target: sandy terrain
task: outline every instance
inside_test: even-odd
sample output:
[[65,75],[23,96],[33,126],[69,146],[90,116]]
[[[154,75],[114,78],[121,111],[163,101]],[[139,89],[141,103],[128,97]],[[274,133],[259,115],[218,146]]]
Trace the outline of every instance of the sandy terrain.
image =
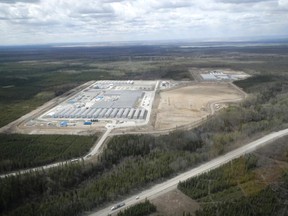
[[242,93],[232,85],[229,83],[200,83],[180,88],[168,91],[164,91],[160,93],[160,101],[156,118],[155,127],[156,130],[170,129],[175,128],[179,126],[190,124],[194,122],[197,122],[209,115],[213,111],[211,111],[210,104],[214,104],[217,106],[213,108],[217,109],[216,110],[221,108],[220,104],[226,102],[232,101],[236,101],[244,97]]
[[152,215],[152,216],[161,215],[171,216],[182,215],[183,213],[184,212],[189,213],[189,212],[194,215],[195,211],[199,209],[199,204],[195,201],[190,198],[177,189],[176,189],[172,191],[171,191],[152,200],[152,203],[157,206],[157,213],[153,214]]

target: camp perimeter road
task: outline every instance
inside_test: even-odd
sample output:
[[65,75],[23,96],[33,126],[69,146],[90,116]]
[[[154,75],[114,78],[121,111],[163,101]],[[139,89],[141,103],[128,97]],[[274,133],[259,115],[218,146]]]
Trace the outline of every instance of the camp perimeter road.
[[[114,128],[128,127],[132,127],[144,125],[148,124],[149,121],[152,108],[152,103],[146,106],[146,107],[148,111],[147,117],[144,123],[137,124],[134,122],[128,122],[118,125],[115,120],[105,126],[107,130],[106,131],[99,140],[97,140],[94,146],[89,153],[82,157],[71,159],[66,161],[58,162],[55,163],[33,168],[22,170],[16,171],[9,173],[0,175],[0,178],[8,177],[10,176],[28,173],[38,171],[40,171],[44,169],[49,169],[55,167],[62,166],[66,164],[77,162],[82,160],[88,160],[93,156],[99,154],[100,154],[100,149],[111,132]],[[152,93],[151,94],[151,98],[153,102],[157,89],[158,91],[159,81],[157,81],[155,85],[155,87]],[[26,114],[29,115],[37,113],[38,113],[39,109],[36,110],[31,112],[31,113]],[[84,85],[86,86],[92,82],[88,82]],[[20,120],[18,119],[12,124],[14,124]],[[83,88],[84,84],[80,87]],[[1,133],[1,129],[0,127],[0,131]],[[5,129],[7,128],[2,127]],[[55,105],[54,102],[53,105]],[[48,105],[43,106],[44,107]]]
[[178,183],[181,181],[184,181],[190,178],[195,176],[200,175],[209,171],[217,168],[224,164],[233,160],[241,156],[252,152],[259,148],[276,140],[284,136],[288,135],[288,128],[280,131],[271,133],[255,141],[249,143],[241,147],[214,159],[191,170],[181,174],[173,178],[162,183],[156,185],[151,188],[144,191],[138,194],[139,198],[137,200],[135,195],[125,200],[119,201],[119,203],[125,203],[125,206],[119,208],[115,210],[111,210],[112,205],[89,215],[91,216],[106,216],[133,205],[146,199],[150,199],[150,200],[176,188]]
[[107,137],[110,133],[112,129],[113,128],[107,128],[106,132],[103,134],[99,141],[97,140],[94,146],[90,152],[86,155],[85,156],[80,158],[76,158],[69,160],[61,162],[59,162],[47,165],[29,169],[21,170],[5,174],[0,175],[0,178],[3,178],[16,175],[28,173],[32,172],[39,171],[65,165],[71,163],[77,162],[82,160],[89,160],[91,156],[97,155],[99,152],[99,150],[105,141]]

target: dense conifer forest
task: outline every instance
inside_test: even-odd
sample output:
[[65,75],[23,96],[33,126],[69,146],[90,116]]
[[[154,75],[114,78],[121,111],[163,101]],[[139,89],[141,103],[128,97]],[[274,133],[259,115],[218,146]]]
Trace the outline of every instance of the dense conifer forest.
[[145,202],[141,203],[139,203],[131,207],[124,210],[125,211],[121,211],[116,215],[119,216],[147,216],[151,214],[152,213],[156,212],[157,210],[156,206],[151,203],[147,200]]
[[27,168],[35,167],[52,163],[58,161],[65,161],[65,160],[82,156],[89,152],[90,149],[93,145],[97,139],[97,136],[84,136],[62,135],[34,135],[12,134],[0,134],[0,173],[3,173],[15,170]]
[[[196,216],[208,216],[217,214],[225,216],[236,215],[245,216],[249,215],[254,216],[258,215],[270,216],[287,215],[287,210],[286,201],[288,198],[287,189],[288,191],[287,165],[285,170],[281,170],[281,175],[272,182],[264,182],[260,180],[261,168],[262,165],[257,164],[257,156],[253,155],[250,155],[233,161],[230,163],[208,173],[192,179],[179,183],[178,187],[182,192],[201,203],[202,208],[196,212]],[[286,154],[288,151],[286,147]],[[280,168],[275,168],[276,170]]]

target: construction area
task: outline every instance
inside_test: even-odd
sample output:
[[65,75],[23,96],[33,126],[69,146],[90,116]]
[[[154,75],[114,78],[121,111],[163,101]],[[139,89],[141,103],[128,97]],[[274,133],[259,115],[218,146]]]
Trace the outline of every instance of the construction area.
[[[134,81],[120,82],[115,83],[106,81],[102,83],[101,81],[97,82],[84,91],[77,95],[45,114],[42,118],[67,119],[73,118],[74,119],[86,119],[90,118],[95,119],[111,119],[115,118],[120,119],[144,119],[148,111],[145,108],[145,101],[150,96],[141,91],[137,89],[129,87],[134,84]],[[137,106],[140,100],[145,100],[140,105],[141,106]],[[153,85],[146,88],[152,90],[154,89]],[[121,88],[118,86],[121,85]]]
[[40,123],[46,122],[48,126],[69,127],[73,126],[75,127],[83,125],[93,125],[103,121],[108,122],[121,123],[123,124],[128,122],[145,123],[147,118],[149,120],[149,114],[153,103],[157,81],[137,81],[129,80],[125,81],[109,80],[102,80],[94,82],[86,88],[44,113],[35,121],[32,123],[42,122]]
[[233,81],[245,79],[251,76],[242,71],[237,71],[230,69],[225,68],[214,70],[216,69],[210,68],[205,69],[201,68],[202,69],[196,68],[191,68],[190,71],[191,75],[195,78],[194,79],[200,82],[231,82]]
[[[13,124],[13,127],[8,125],[6,130],[32,134],[72,134],[85,135],[104,132],[108,129],[112,134],[122,134],[127,132],[136,133],[157,133],[168,132],[177,129],[196,126],[200,124],[209,116],[232,103],[238,102],[245,98],[247,95],[230,81],[223,79],[226,81],[216,79],[208,80],[211,75],[224,77],[224,71],[230,77],[238,75],[238,79],[243,79],[249,75],[239,72],[222,70],[222,73],[209,70],[205,69],[192,69],[190,73],[199,78],[192,81],[156,80],[149,81],[139,80],[106,80],[90,81],[74,89],[62,96],[55,98],[36,110],[24,116]],[[210,75],[205,78],[204,74],[208,71]]]
[[231,83],[198,83],[187,86],[174,89],[168,91],[164,91],[160,93],[160,102],[157,111],[155,126],[155,130],[176,129],[179,127],[184,126],[189,124],[198,123],[202,121],[215,112],[227,106],[226,104],[228,103],[241,101],[245,96],[243,92]]

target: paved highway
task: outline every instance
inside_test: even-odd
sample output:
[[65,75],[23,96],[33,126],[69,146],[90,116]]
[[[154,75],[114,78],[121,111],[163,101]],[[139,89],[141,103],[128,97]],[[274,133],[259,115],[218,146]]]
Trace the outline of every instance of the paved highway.
[[103,209],[91,214],[91,216],[106,216],[110,213],[114,212],[113,213],[144,200],[145,199],[152,199],[157,197],[163,194],[176,188],[179,181],[183,181],[187,179],[204,173],[214,169],[226,163],[243,155],[250,153],[259,148],[271,142],[284,136],[288,135],[288,129],[286,129],[278,132],[274,132],[259,139],[255,141],[249,143],[241,147],[226,154],[216,158],[189,171],[188,171],[162,183],[156,185],[151,188],[144,191],[138,194],[140,198],[136,200],[136,197],[134,196],[120,202],[125,202],[126,206],[116,209],[118,210],[111,211],[111,206],[107,208]]

